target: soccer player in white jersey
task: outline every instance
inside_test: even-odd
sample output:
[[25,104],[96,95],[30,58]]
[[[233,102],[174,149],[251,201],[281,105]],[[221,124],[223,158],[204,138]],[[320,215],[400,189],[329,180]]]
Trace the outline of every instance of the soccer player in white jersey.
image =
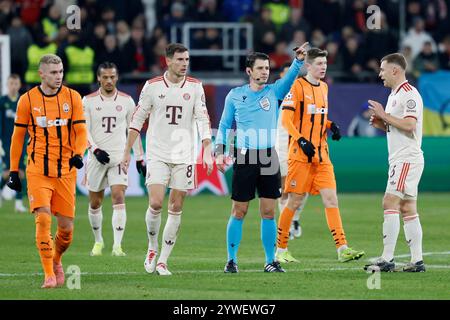
[[[120,91],[115,87],[118,80],[118,69],[114,63],[106,62],[99,65],[97,72],[97,80],[101,87],[93,93],[84,97],[83,102],[88,131],[89,153],[87,164],[87,185],[89,192],[89,203],[88,216],[94,234],[95,242],[90,256],[101,256],[104,245],[102,234],[102,205],[105,188],[109,186],[111,190],[112,205],[113,209],[112,222],[114,241],[112,252],[112,256],[125,256],[121,245],[126,223],[125,192],[128,185],[127,173],[122,170],[120,164],[126,143],[128,129],[135,106],[133,99],[128,95]],[[143,151],[140,136],[133,146],[137,169],[145,178],[146,168],[143,159]]]
[[[167,261],[176,241],[179,229],[184,199],[188,189],[196,188],[194,146],[197,139],[197,130],[202,141],[203,153],[203,165],[207,165],[207,175],[211,173],[213,166],[211,151],[211,131],[209,118],[205,102],[204,90],[201,82],[196,79],[186,76],[189,64],[189,53],[187,48],[181,44],[173,43],[166,46],[166,61],[168,68],[163,75],[147,81],[142,90],[137,108],[133,115],[128,137],[127,145],[122,162],[125,171],[130,163],[130,150],[146,118],[149,122],[146,141],[147,145],[146,150],[147,172],[146,183],[149,193],[149,205],[145,218],[147,227],[148,245],[148,250],[144,263],[145,270],[149,273],[155,272],[160,275],[172,275],[167,266]],[[161,221],[161,210],[167,186],[170,190],[168,209],[168,217],[163,231],[161,251],[157,260],[158,252],[158,238]]]
[[411,251],[411,261],[402,270],[406,272],[425,272],[422,254],[422,230],[417,209],[417,202],[418,186],[424,167],[424,157],[421,149],[422,133],[423,101],[417,89],[408,83],[405,77],[405,72],[407,64],[405,57],[397,52],[386,56],[382,59],[379,76],[383,81],[384,86],[392,89],[385,111],[381,104],[375,101],[369,100],[370,108],[373,113],[370,122],[374,127],[386,131],[388,144],[389,164],[388,180],[383,202],[384,215],[383,232],[383,239],[384,249],[381,257],[371,264],[365,266],[366,270],[390,272],[395,270],[394,257],[394,252],[400,228],[400,214],[403,218],[405,237]]

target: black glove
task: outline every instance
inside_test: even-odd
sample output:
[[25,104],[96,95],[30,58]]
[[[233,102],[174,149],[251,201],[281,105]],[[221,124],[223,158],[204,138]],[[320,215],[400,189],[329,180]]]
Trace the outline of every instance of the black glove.
[[83,160],[81,156],[79,155],[74,155],[69,161],[70,170],[74,167],[78,169],[80,169],[82,168],[84,164],[83,165]]
[[146,177],[146,173],[147,171],[145,162],[142,160],[138,161],[136,161],[136,166],[138,173],[142,174],[143,177]]
[[332,135],[332,140],[340,140],[341,137],[340,130],[339,126],[334,122],[332,122],[330,128],[333,134]]
[[19,175],[17,171],[11,171],[9,175],[9,180],[8,178],[7,186],[13,190],[18,191],[16,192],[21,192],[22,188],[22,185],[20,180]]
[[110,162],[109,154],[105,151],[98,148],[96,149],[95,149],[93,153],[99,162],[104,165]]
[[306,155],[310,158],[311,158],[314,156],[315,152],[315,148],[313,144],[309,141],[302,137],[299,140],[298,138],[298,143],[301,148],[305,154]]

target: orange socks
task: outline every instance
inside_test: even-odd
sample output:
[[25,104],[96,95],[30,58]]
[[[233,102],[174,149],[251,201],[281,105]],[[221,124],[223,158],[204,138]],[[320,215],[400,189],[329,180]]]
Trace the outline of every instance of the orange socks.
[[338,248],[343,245],[346,245],[347,243],[342,225],[342,223],[340,215],[339,208],[325,208],[326,217],[328,226],[331,233],[335,242],[336,248]]
[[45,274],[46,279],[51,276],[55,276],[53,269],[53,240],[51,236],[51,218],[50,214],[44,213],[36,213],[35,217],[36,229],[36,245],[41,259],[41,263]]
[[277,247],[279,248],[286,249],[288,245],[290,227],[292,222],[293,217],[295,213],[295,212],[291,210],[286,206],[285,206],[279,217],[278,226]]
[[61,257],[70,245],[72,241],[73,234],[73,230],[60,229],[58,226],[57,231],[55,238],[55,251],[53,257],[54,262],[58,264],[62,263],[61,262]]

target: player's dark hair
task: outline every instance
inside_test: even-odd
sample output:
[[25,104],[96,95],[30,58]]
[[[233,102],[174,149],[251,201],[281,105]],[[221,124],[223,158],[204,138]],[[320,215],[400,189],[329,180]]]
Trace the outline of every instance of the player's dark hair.
[[391,63],[395,64],[399,66],[404,70],[406,70],[407,66],[407,62],[406,59],[403,54],[399,53],[393,53],[385,56],[381,59],[381,62],[386,61],[387,63]]
[[246,62],[245,66],[252,69],[254,65],[256,60],[269,60],[269,56],[267,54],[259,52],[253,52],[249,54],[248,54],[246,58]]
[[103,62],[98,66],[97,71],[97,76],[100,76],[102,68],[103,69],[115,69],[118,74],[118,69],[115,63],[106,61],[107,62]]
[[166,48],[166,57],[169,58],[173,58],[174,54],[178,52],[182,53],[188,51],[188,50],[183,44],[179,43],[170,43]]
[[312,64],[316,58],[321,57],[326,57],[328,56],[328,52],[326,50],[322,50],[318,48],[314,47],[315,48],[312,48],[307,51],[306,60],[308,63]]

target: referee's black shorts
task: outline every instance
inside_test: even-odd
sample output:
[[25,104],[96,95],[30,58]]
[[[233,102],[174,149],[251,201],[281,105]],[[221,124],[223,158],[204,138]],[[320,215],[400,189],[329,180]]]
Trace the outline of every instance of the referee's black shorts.
[[233,173],[232,180],[232,195],[230,199],[241,202],[247,202],[255,198],[255,191],[257,191],[259,198],[265,198],[276,199],[281,196],[281,178],[279,160],[274,147],[269,149],[255,150],[247,150],[237,149],[234,155]]

